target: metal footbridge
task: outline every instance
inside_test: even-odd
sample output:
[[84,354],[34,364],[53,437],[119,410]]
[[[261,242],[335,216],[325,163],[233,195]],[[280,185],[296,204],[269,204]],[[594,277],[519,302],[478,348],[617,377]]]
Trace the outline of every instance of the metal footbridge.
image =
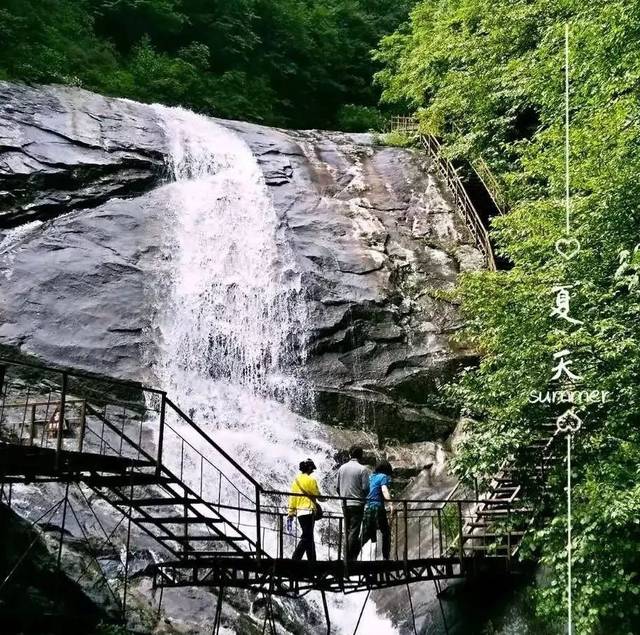
[[506,460],[498,473],[488,480],[482,492],[457,488],[444,499],[396,499],[390,521],[392,529],[392,558],[385,562],[376,551],[363,550],[363,559],[347,563],[341,498],[326,496],[325,517],[316,524],[318,561],[293,561],[290,556],[297,541],[297,529],[286,531],[288,492],[270,490],[254,478],[163,391],[93,375],[0,359],[0,500],[10,504],[13,485],[23,483],[58,482],[92,492],[109,503],[132,526],[155,540],[160,555],[153,572],[155,587],[198,586],[251,589],[279,596],[299,596],[311,590],[346,593],[469,576],[485,570],[511,572],[521,540],[532,520],[531,497],[524,482],[541,481],[553,460],[554,424],[542,430],[525,450],[534,458],[527,468],[516,468],[513,460]]

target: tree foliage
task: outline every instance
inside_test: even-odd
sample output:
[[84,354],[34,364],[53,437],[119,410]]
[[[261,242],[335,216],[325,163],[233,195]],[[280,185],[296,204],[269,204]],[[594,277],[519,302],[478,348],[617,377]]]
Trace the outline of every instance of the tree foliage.
[[[382,36],[393,31],[407,15],[412,0],[4,0],[0,9],[0,77],[30,81],[72,83],[105,93],[143,100],[178,104],[222,117],[248,119],[273,124],[304,127],[336,125],[341,108],[347,104],[370,109],[377,105],[379,94],[370,81],[376,68],[370,53]],[[350,117],[350,125],[366,125],[376,117]]]
[[[530,392],[553,390],[550,380],[554,351],[569,349],[584,386],[610,391],[611,401],[579,408],[585,424],[574,440],[573,535],[574,618],[578,633],[640,633],[640,291],[638,287],[640,260],[636,246],[640,241],[640,48],[640,3],[636,0],[561,0],[423,0],[412,10],[410,23],[384,39],[375,56],[385,66],[377,75],[385,101],[417,110],[423,125],[443,137],[452,156],[483,155],[503,184],[512,210],[493,222],[492,234],[500,252],[514,264],[511,270],[464,275],[460,295],[467,326],[463,336],[483,353],[480,367],[467,372],[453,391],[476,421],[457,463],[462,476],[492,473],[505,455],[527,441],[552,410],[547,406],[529,403]],[[552,623],[563,624],[566,612],[566,509],[563,466],[552,481],[551,518],[534,536],[533,546],[550,571],[550,582],[539,591],[539,609]],[[571,34],[571,167],[573,232],[583,247],[576,257],[566,262],[553,249],[564,230],[564,24],[569,21]],[[573,282],[571,313],[585,323],[568,329],[550,315],[554,302],[553,285]]]

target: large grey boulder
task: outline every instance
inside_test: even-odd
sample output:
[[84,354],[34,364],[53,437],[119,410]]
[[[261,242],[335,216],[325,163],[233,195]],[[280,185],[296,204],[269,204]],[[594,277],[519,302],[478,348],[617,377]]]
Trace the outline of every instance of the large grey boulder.
[[372,135],[311,131],[279,131],[236,122],[225,122],[245,137],[261,164],[277,208],[285,215],[309,300],[310,327],[313,334],[306,369],[316,391],[316,415],[328,422],[343,425],[365,425],[375,421],[380,438],[399,437],[404,440],[445,438],[451,430],[453,413],[442,411],[438,397],[440,386],[463,366],[476,360],[471,351],[453,348],[449,336],[460,327],[457,307],[438,292],[454,288],[459,272],[482,268],[483,260],[433,172],[425,155],[417,150],[377,146]]
[[[449,337],[460,325],[456,306],[441,296],[441,291],[453,288],[460,271],[482,267],[482,258],[422,152],[379,146],[371,135],[277,130],[245,123],[220,121],[243,137],[259,161],[302,279],[308,307],[309,352],[304,371],[315,393],[315,416],[329,423],[352,427],[375,422],[380,439],[443,440],[454,426],[455,413],[444,411],[437,396],[442,382],[474,359],[473,352],[453,347]],[[9,230],[0,231],[0,344],[54,363],[79,367],[114,376],[152,381],[147,369],[154,353],[153,315],[161,299],[157,277],[168,199],[163,162],[168,147],[156,111],[149,106],[99,96],[80,89],[56,87],[34,88],[0,82],[0,224]]]

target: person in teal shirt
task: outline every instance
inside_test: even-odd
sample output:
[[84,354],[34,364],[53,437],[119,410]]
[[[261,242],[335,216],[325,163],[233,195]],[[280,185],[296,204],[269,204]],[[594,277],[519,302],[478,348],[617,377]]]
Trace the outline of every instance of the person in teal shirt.
[[392,467],[388,461],[381,461],[376,466],[369,480],[369,492],[367,496],[363,519],[362,542],[363,546],[369,540],[373,543],[377,543],[377,532],[380,531],[382,538],[382,555],[385,560],[389,560],[391,545],[391,532],[384,502],[392,500],[388,488],[391,483]]

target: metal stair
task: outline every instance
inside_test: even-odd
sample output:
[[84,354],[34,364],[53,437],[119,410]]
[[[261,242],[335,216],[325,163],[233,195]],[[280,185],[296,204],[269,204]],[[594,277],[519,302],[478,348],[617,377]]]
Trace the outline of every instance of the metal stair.
[[[143,533],[153,538],[170,557],[184,565],[215,556],[253,558],[270,558],[260,547],[255,517],[260,507],[249,493],[259,485],[162,392],[118,382],[113,386],[143,393],[144,401],[120,401],[86,388],[91,376],[43,368],[46,377],[37,384],[26,382],[32,366],[5,362],[0,367],[0,433],[0,481],[7,483],[58,480],[83,484],[125,516]],[[172,469],[170,457],[162,454],[169,436],[173,447],[181,448],[174,462],[179,474]],[[236,478],[232,482],[213,461],[234,470]],[[242,515],[249,518],[246,524],[253,529],[253,536],[242,530]],[[146,429],[155,426],[158,431],[156,438],[145,437]],[[59,374],[59,381],[53,382],[46,373]],[[213,482],[217,498],[205,487]],[[70,419],[76,424],[71,426],[58,424]],[[225,504],[225,492],[234,504]],[[187,477],[195,471],[195,483]],[[150,410],[155,414],[148,422]],[[193,467],[187,472],[187,462]]]
[[155,584],[160,587],[193,585],[248,588],[292,596],[313,588],[347,593],[420,581],[465,577],[487,563],[511,570],[511,562],[534,516],[524,489],[531,476],[541,479],[555,460],[555,428],[548,427],[523,450],[543,457],[524,471],[514,456],[504,461],[483,495],[467,496],[455,489],[446,499],[394,499],[392,560],[383,562],[374,557],[354,563],[345,561],[346,527],[341,509],[346,500],[325,495],[324,517],[317,529],[322,538],[317,562],[291,560],[297,529],[285,530],[289,492],[267,490],[162,391],[102,377],[0,359],[0,500],[10,501],[12,484],[54,481],[81,486],[90,490],[129,520],[127,537],[133,525],[160,547],[159,561],[154,565]]
[[463,526],[462,535],[462,542],[464,550],[487,552],[487,556],[506,554],[509,559],[516,554],[522,540],[534,517],[534,511],[525,500],[526,484],[533,478],[534,482],[543,483],[545,475],[558,458],[554,451],[558,433],[555,423],[544,423],[540,434],[520,450],[522,454],[537,457],[533,463],[525,466],[519,464],[513,456],[504,461],[499,469],[492,478],[481,499],[473,509],[469,519]]

